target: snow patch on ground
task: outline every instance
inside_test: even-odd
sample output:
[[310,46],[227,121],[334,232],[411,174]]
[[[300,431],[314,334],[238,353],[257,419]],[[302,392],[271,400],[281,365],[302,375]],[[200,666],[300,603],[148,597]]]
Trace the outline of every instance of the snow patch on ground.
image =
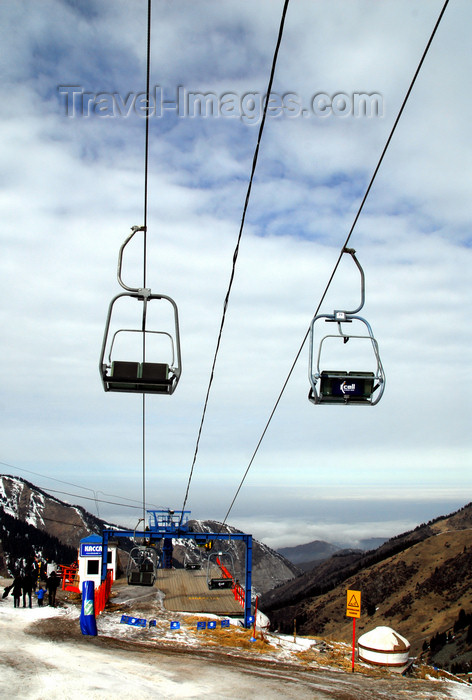
[[458,685],[454,683],[454,685],[451,685],[450,693],[452,698],[455,700],[471,700],[472,696],[472,688],[462,685]]
[[[218,616],[171,613],[164,610],[157,591],[152,595],[130,595],[130,588],[126,586],[113,598],[112,606],[97,618],[98,637],[82,637],[79,626],[80,607],[62,594],[61,607],[14,608],[11,596],[0,601],[0,700],[17,697],[23,700],[59,700],[107,699],[115,696],[123,700],[167,698],[205,698],[226,699],[260,697],[266,700],[304,700],[337,698],[375,700],[378,680],[359,673],[351,675],[345,668],[329,666],[329,656],[334,653],[344,659],[349,646],[296,636],[264,634],[264,643],[259,632],[255,644],[248,643],[253,631],[243,629],[234,618],[230,630],[217,625],[217,630],[197,631],[196,620],[219,620]],[[467,686],[452,682],[409,681],[401,677],[391,678],[386,674],[382,681],[382,688],[391,688],[391,696],[414,700],[433,697],[437,700],[472,700],[472,690]],[[124,610],[126,615],[147,619],[146,629],[120,623]],[[55,640],[38,632],[45,628],[30,625],[43,619]],[[171,620],[180,621],[180,630],[170,630]],[[156,626],[149,627],[150,619],[156,619]],[[128,603],[116,604],[118,598]]]

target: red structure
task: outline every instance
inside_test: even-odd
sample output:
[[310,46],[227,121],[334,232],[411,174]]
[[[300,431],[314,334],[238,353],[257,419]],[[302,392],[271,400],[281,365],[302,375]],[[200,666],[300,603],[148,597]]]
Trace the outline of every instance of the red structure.
[[78,568],[78,563],[74,562],[71,566],[60,565],[59,567],[61,571],[62,585],[62,590],[73,592],[80,593],[79,583]]
[[106,578],[99,587],[95,590],[94,601],[95,617],[97,617],[104,609],[109,598],[113,581],[113,572],[110,570],[108,570]]

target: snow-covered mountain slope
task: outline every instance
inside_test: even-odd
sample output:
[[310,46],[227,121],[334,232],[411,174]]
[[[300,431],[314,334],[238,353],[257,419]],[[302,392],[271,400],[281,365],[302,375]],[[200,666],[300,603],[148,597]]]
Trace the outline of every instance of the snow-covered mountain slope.
[[92,533],[99,533],[103,525],[102,521],[96,518],[80,507],[67,504],[46,493],[31,483],[21,478],[4,475],[0,475],[0,505],[7,514],[46,532],[50,535],[56,537],[64,544],[76,547],[79,543],[80,539]]
[[[23,478],[0,475],[0,506],[6,514],[47,533],[66,545],[78,547],[80,540],[92,533],[101,534],[102,527],[115,527],[95,517],[79,506],[72,506],[48,494]],[[252,556],[253,560],[252,582],[255,593],[263,593],[292,579],[301,572],[295,566],[281,555],[253,538]],[[226,553],[226,564],[235,577],[243,582],[245,567],[245,545],[238,541],[231,541],[221,546]],[[205,567],[207,557],[192,540],[179,540],[174,543],[174,562],[183,566],[189,558],[199,560]],[[197,532],[219,532],[222,524],[208,520],[190,520],[188,526]],[[224,532],[239,532],[236,528],[225,525]],[[123,552],[125,568],[126,556]],[[126,549],[127,544],[120,543]]]

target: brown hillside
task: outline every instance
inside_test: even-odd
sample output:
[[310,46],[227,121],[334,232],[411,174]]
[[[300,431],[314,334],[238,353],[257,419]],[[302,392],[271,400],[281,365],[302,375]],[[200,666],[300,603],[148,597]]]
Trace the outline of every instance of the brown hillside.
[[[452,627],[460,609],[472,610],[472,553],[470,529],[450,530],[450,525],[466,526],[467,518],[443,519],[432,526],[437,533],[402,552],[360,571],[326,594],[305,601],[285,611],[292,619],[297,616],[297,628],[304,634],[322,635],[333,639],[348,642],[352,634],[352,621],[345,617],[346,589],[359,590],[362,594],[362,614],[357,623],[358,634],[380,625],[386,625],[392,627],[409,640],[414,654],[419,653],[424,640],[428,640],[436,633]],[[282,609],[271,615],[274,623],[287,624],[286,615]]]
[[[273,618],[273,613],[288,607],[295,608],[306,599],[321,595],[333,589],[359,572],[415,545],[442,531],[472,527],[472,505],[469,504],[456,513],[418,526],[413,530],[394,537],[375,549],[367,552],[356,550],[342,550],[304,574],[286,584],[266,593],[260,602],[262,608]],[[277,615],[280,624],[284,627],[284,616]]]

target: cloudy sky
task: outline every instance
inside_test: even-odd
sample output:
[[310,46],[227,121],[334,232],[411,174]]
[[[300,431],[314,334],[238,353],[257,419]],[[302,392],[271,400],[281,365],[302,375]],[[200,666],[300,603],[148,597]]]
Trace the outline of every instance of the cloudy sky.
[[[1,68],[1,272],[2,378],[0,471],[21,476],[67,500],[129,527],[136,523],[142,490],[142,397],[103,392],[98,366],[108,304],[121,290],[115,278],[118,250],[133,225],[143,224],[145,122],[141,95],[145,89],[147,4],[144,0],[17,0],[0,4]],[[472,9],[468,0],[451,0],[351,240],[366,274],[365,316],[378,340],[387,380],[384,396],[376,408],[315,406],[308,401],[308,347],[306,343],[228,520],[274,546],[324,539],[393,534],[472,501],[470,408],[471,328],[467,311],[471,303],[471,95],[466,83],[472,69],[469,34]],[[187,506],[195,517],[223,519],[264,429],[316,309],[443,4],[442,0],[291,0],[288,12],[222,340]],[[240,223],[283,4],[282,0],[153,0],[151,82],[154,110],[150,123],[147,285],[177,301],[180,315],[183,373],[174,396],[146,398],[146,491],[149,505],[181,508],[193,457]],[[356,306],[360,282],[351,261],[343,259],[321,310]],[[142,285],[142,252],[137,243],[126,258],[126,282]],[[195,92],[211,95],[213,114],[192,108]],[[358,95],[373,95],[367,115],[360,108]]]

